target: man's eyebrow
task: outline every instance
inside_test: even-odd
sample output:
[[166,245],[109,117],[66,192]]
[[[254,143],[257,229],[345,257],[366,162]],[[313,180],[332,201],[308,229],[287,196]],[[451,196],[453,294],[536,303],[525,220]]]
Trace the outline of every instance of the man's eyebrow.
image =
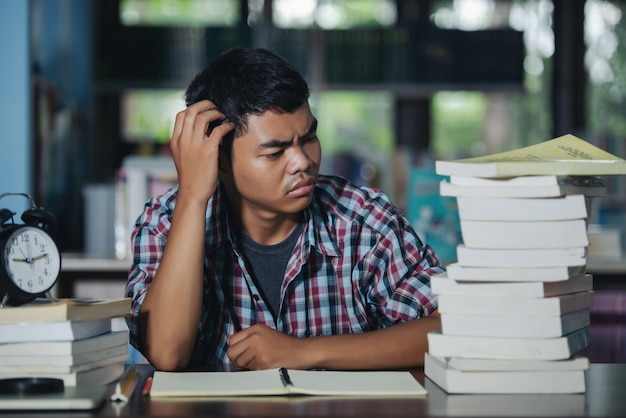
[[[275,139],[259,144],[259,148],[267,149],[270,148],[279,148],[289,146],[292,142],[292,140],[284,140]],[[305,138],[310,136],[316,132],[318,123],[317,119],[314,119],[310,126],[308,130],[303,136]]]

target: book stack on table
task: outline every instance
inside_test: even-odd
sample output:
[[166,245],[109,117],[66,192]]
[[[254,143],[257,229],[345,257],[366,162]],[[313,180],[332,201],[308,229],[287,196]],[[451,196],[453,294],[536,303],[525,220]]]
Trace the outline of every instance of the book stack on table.
[[86,384],[107,384],[118,380],[124,371],[124,363],[129,360],[128,343],[128,330],[112,331],[112,319],[127,315],[130,309],[130,299],[97,300],[73,300],[67,299],[52,301],[42,298],[21,306],[0,308],[0,379],[30,377],[62,379],[65,386],[76,386]]
[[441,182],[440,194],[457,198],[463,243],[457,247],[457,261],[446,267],[446,273],[431,277],[432,290],[438,297],[442,330],[428,334],[429,349],[425,359],[425,375],[448,393],[585,393],[585,373],[590,361],[579,353],[589,345],[590,309],[593,303],[592,276],[585,273],[588,246],[587,225],[590,198],[604,195],[606,175],[626,174],[626,162],[572,135],[566,135],[537,145],[486,157],[452,161],[436,161],[437,173],[450,178]]

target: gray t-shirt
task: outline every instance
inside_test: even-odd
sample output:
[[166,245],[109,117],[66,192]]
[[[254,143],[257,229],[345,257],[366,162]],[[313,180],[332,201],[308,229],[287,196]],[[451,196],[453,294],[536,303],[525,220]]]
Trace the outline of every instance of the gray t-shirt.
[[291,234],[283,241],[277,244],[269,245],[259,244],[248,237],[244,234],[241,235],[241,248],[246,262],[256,284],[273,313],[276,318],[280,308],[281,288],[284,278],[286,268],[298,238],[303,228],[303,224],[299,223]]

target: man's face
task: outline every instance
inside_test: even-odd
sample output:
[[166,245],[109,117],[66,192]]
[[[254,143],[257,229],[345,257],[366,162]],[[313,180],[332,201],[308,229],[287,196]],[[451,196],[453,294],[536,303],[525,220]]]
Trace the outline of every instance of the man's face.
[[293,113],[276,113],[269,111],[261,115],[253,115],[248,118],[246,133],[234,139],[232,147],[231,173],[233,185],[240,197],[242,211],[250,210],[260,214],[259,210],[268,214],[294,214],[300,212],[310,203],[314,187],[319,171],[321,156],[321,148],[316,133],[317,121],[311,112],[307,102]]

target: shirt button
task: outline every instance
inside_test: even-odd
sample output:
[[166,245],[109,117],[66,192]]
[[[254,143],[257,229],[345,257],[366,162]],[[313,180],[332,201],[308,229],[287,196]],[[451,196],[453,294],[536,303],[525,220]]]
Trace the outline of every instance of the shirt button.
[[259,295],[255,294],[254,293],[253,298],[255,301],[259,301],[260,298]]

